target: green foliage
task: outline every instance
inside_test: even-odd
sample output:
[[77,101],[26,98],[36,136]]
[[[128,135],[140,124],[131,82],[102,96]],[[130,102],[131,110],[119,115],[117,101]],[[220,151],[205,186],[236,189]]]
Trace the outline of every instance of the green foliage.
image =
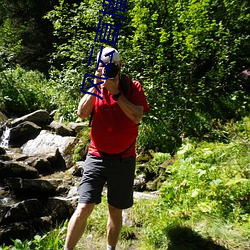
[[18,55],[21,51],[22,47],[21,43],[22,41],[20,36],[17,31],[17,30],[12,29],[11,23],[11,19],[5,19],[0,27],[0,35],[1,33],[0,40],[0,66],[0,70],[6,69],[9,66],[13,64],[13,61],[16,55]]
[[240,122],[227,124],[224,128],[224,133],[229,133],[228,143],[210,142],[196,142],[188,139],[178,151],[174,158],[174,163],[168,166],[166,170],[171,173],[163,184],[160,190],[161,196],[161,201],[154,208],[145,230],[143,240],[144,249],[166,249],[166,245],[171,249],[200,249],[201,246],[207,249],[217,249],[218,245],[216,243],[227,248],[236,249],[240,247],[244,249],[248,244],[250,221],[249,213],[250,209],[249,203],[250,183],[249,179],[250,175],[250,157],[249,152],[250,140],[250,119],[247,117]]
[[163,163],[169,160],[170,160],[171,157],[170,154],[166,153],[156,152],[158,153],[154,153],[153,158],[150,162],[149,165],[153,167],[153,168],[158,166]]
[[85,160],[84,157],[87,151],[88,146],[90,139],[90,128],[88,127],[79,132],[77,136],[79,139],[79,141],[76,146],[74,150],[73,157],[73,162],[81,161]]
[[245,132],[238,134],[229,144],[219,143],[212,143],[204,142],[197,144],[193,142],[187,141],[177,153],[178,159],[169,169],[172,173],[171,178],[167,179],[163,185],[161,190],[163,199],[169,207],[182,207],[187,214],[197,212],[208,214],[216,214],[228,219],[241,222],[249,219],[247,215],[250,211],[249,200],[250,185],[249,176],[249,164],[250,160],[249,149],[249,138],[250,132],[248,128],[249,124],[249,118],[245,118],[243,122],[238,127],[245,127]]
[[4,108],[7,114],[12,115],[21,115],[39,109],[45,109],[51,111],[57,106],[51,102],[52,98],[51,97],[52,93],[49,85],[44,75],[37,71],[27,71],[19,67],[15,68],[17,69],[12,70],[10,69],[0,72],[0,86],[1,84],[0,93],[0,101],[4,104]]
[[[99,13],[100,3],[96,1],[82,1],[79,5],[75,4],[73,6],[62,1],[59,2],[61,3],[46,15],[46,19],[49,19],[52,23],[54,27],[54,34],[58,39],[55,52],[52,56],[51,62],[54,66],[50,69],[50,79],[53,90],[56,93],[55,98],[55,103],[60,103],[58,112],[58,116],[62,120],[68,121],[76,119],[76,109],[80,98],[82,81],[85,73],[93,73],[96,66],[95,63],[95,57],[93,56],[91,68],[87,66],[91,49],[94,44],[96,48],[100,49],[100,43],[94,43],[95,31],[100,17]],[[97,54],[96,49],[94,54]]]
[[150,114],[149,117],[145,117],[145,118],[142,123],[139,127],[139,135],[137,139],[137,149],[139,152],[142,151],[146,151],[152,149],[156,151],[164,152],[168,152],[172,154],[173,155],[174,154],[176,149],[181,145],[181,139],[178,132],[171,122],[163,121],[161,117],[158,120],[155,116],[154,119]]
[[38,250],[48,249],[53,250],[60,250],[62,249],[64,245],[64,241],[63,239],[65,236],[66,231],[67,227],[66,227],[68,222],[66,220],[65,222],[57,226],[57,228],[47,233],[42,236],[38,235],[35,235],[33,240],[26,240],[22,241],[18,239],[13,240],[13,246],[3,246],[3,248],[0,247],[1,250],[29,250],[27,249]]
[[[117,47],[121,54],[124,65],[123,72],[141,81],[152,110],[146,116],[140,128],[141,134],[138,140],[138,150],[153,148],[155,150],[174,154],[176,149],[181,145],[181,136],[192,136],[203,138],[209,135],[210,139],[218,139],[213,133],[213,121],[218,120],[223,123],[233,118],[239,119],[247,114],[250,109],[247,82],[240,77],[240,73],[250,65],[248,48],[250,25],[250,9],[246,0],[233,4],[228,0],[218,1],[204,0],[196,2],[190,0],[184,1],[174,1],[150,0],[144,1],[139,0],[132,2],[128,2],[124,16],[126,21],[121,23]],[[70,5],[62,1],[54,10],[49,12],[46,16],[52,23],[54,27],[54,34],[58,39],[55,52],[51,60],[52,64],[58,65],[50,71],[51,80],[55,89],[57,102],[62,103],[58,115],[67,120],[75,119],[75,108],[79,99],[81,84],[84,74],[94,72],[95,63],[91,61],[91,66],[87,67],[91,47],[95,45],[94,56],[102,45],[98,40],[94,43],[99,18],[103,15],[99,11],[102,5],[97,1],[84,1],[79,4]],[[107,14],[103,20],[112,23],[118,23],[120,18],[111,19]]]
[[57,0],[45,1],[41,1],[19,0],[18,2],[14,0],[0,0],[0,46],[1,52],[0,69],[5,69],[9,67],[14,67],[18,64],[27,69],[38,70],[46,74],[50,66],[49,63],[49,55],[53,50],[53,40],[55,39],[52,35],[52,24],[47,20],[43,19],[43,17],[47,11],[52,9],[54,5],[58,2]]
[[[138,175],[142,174],[145,178],[146,182],[146,186],[141,189],[147,188],[145,189],[150,190],[154,191],[159,189],[164,181],[166,180],[168,173],[166,170],[166,166],[170,161],[171,157],[170,154],[166,153],[157,152],[155,153],[151,151],[147,152],[151,155],[152,159],[149,160],[141,165],[137,164],[137,175]],[[137,161],[137,163],[140,163],[143,159],[143,155],[141,155]],[[146,154],[144,157],[145,158]]]
[[[152,110],[146,116],[140,128],[141,134],[138,140],[138,150],[146,150],[152,148],[156,151],[169,152],[173,155],[181,143],[181,138],[187,136],[194,136],[200,138],[221,139],[220,135],[214,133],[214,121],[218,121],[222,124],[233,118],[239,120],[250,111],[247,79],[240,78],[240,73],[245,69],[250,67],[249,53],[250,9],[247,1],[233,2],[228,0],[218,1],[204,0],[196,2],[189,0],[183,1],[137,0],[133,2],[128,2],[124,13],[125,21],[121,23],[117,47],[121,54],[124,66],[123,72],[141,81]],[[56,6],[46,14],[45,18],[41,20],[41,12],[38,19],[33,19],[29,16],[19,15],[22,25],[17,28],[18,18],[14,17],[18,8],[26,11],[38,9],[35,3],[29,4],[24,0],[16,7],[11,1],[12,13],[5,0],[1,0],[3,9],[0,44],[2,55],[0,65],[3,69],[16,61],[17,55],[24,60],[27,55],[34,68],[33,57],[30,48],[30,44],[38,39],[49,44],[54,41],[55,50],[50,59],[51,66],[49,85],[53,94],[52,105],[58,107],[57,117],[65,121],[76,120],[76,109],[80,96],[81,84],[85,73],[93,73],[95,66],[95,56],[102,43],[95,41],[96,31],[100,16],[107,23],[117,24],[121,21],[118,16],[113,19],[107,14],[104,18],[99,11],[102,7],[99,1],[92,0],[80,1],[59,1],[58,5],[52,2],[40,6],[43,11],[51,9],[51,4]],[[41,33],[35,27],[40,27],[48,36],[48,40],[40,39]],[[51,31],[43,29],[49,21],[53,25],[53,38],[51,36]],[[91,49],[94,44],[94,52],[90,67],[87,66]],[[42,54],[52,50],[49,45],[44,51],[38,51]],[[40,42],[38,48],[45,47]]]

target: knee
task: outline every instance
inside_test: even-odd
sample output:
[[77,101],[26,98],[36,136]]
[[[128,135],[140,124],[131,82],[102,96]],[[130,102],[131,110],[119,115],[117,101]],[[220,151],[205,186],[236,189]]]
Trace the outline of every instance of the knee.
[[122,215],[122,209],[116,208],[110,205],[109,206],[109,214],[112,216],[121,217]]
[[94,204],[90,203],[92,204],[87,204],[79,203],[75,211],[75,215],[78,219],[89,218],[87,217],[91,214],[92,210],[93,212]]

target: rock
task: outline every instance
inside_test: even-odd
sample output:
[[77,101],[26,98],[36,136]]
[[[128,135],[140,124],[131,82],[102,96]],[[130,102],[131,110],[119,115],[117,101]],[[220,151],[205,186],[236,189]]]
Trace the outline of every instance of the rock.
[[53,120],[49,126],[50,128],[51,126],[52,131],[54,131],[57,135],[66,136],[70,136],[75,134],[73,130],[65,125],[61,123],[54,121]]
[[0,203],[0,225],[1,223],[1,222],[3,219],[6,213],[9,211],[10,207],[8,206],[6,206]]
[[[76,144],[80,139],[70,135],[75,134],[88,124],[81,123],[71,124],[70,126],[66,126],[57,122],[52,122],[47,112],[40,110],[17,119],[7,121],[4,126],[0,126],[0,136],[2,131],[3,135],[0,141],[0,243],[11,244],[11,239],[31,240],[40,231],[45,232],[55,226],[57,221],[61,221],[69,218],[72,214],[77,205],[78,199],[77,189],[75,183],[78,183],[82,168],[82,161],[74,165],[72,159]],[[2,144],[2,140],[7,141],[10,135],[11,148]],[[74,197],[67,197],[72,186],[75,186]],[[68,171],[65,171],[67,166],[69,168],[75,166]],[[29,137],[32,133],[35,137]],[[18,145],[22,145],[20,149]],[[49,131],[44,129],[54,130]]]
[[13,244],[13,243],[12,239],[18,239],[22,240],[32,237],[30,236],[34,233],[32,228],[28,222],[15,222],[17,223],[12,223],[8,225],[4,225],[0,227],[0,242],[2,242],[6,244],[7,245]]
[[130,226],[133,226],[133,222],[129,217],[129,215],[127,211],[125,210],[123,210],[122,213],[122,223],[123,227],[124,225],[132,227]]
[[9,148],[8,150],[7,148],[6,155],[9,156],[12,161],[21,162],[23,162],[29,157],[23,154],[22,155],[19,148]]
[[4,162],[0,161],[0,179],[4,179],[10,177],[32,178],[34,178],[38,177],[38,171],[34,168],[27,165],[21,162],[14,162],[10,161]]
[[42,130],[38,136],[33,140],[28,141],[28,142],[21,147],[23,153],[30,156],[39,155],[45,155],[40,152],[56,151],[54,150],[58,149],[59,150],[66,163],[67,168],[71,167],[73,164],[72,162],[73,152],[77,139],[76,137],[66,136],[63,137],[59,135],[54,134],[48,131]]
[[61,170],[61,169],[65,170],[66,168],[66,164],[64,159],[59,151],[58,147],[57,149],[49,149],[51,150],[46,152],[48,153],[44,153],[47,151],[43,151],[44,154],[43,154],[50,163],[53,169]]
[[53,171],[53,169],[50,163],[46,158],[37,156],[38,157],[30,157],[25,160],[25,162],[26,162],[33,167],[40,173],[38,174],[45,174],[52,173]]
[[79,161],[77,162],[76,162],[74,166],[70,168],[66,171],[65,170],[65,174],[70,175],[81,177],[82,175],[82,174],[84,167],[84,161]]
[[13,120],[11,123],[12,127],[17,126],[17,125],[26,121],[32,122],[38,125],[38,126],[42,126],[42,127],[49,124],[51,122],[51,118],[49,114],[46,110],[38,110],[36,111],[21,117]]
[[35,123],[27,121],[21,123],[14,127],[10,130],[9,141],[9,146],[12,147],[19,147],[21,146],[28,141],[28,140],[33,139],[38,135],[41,130],[41,127],[37,126]]
[[7,185],[11,190],[20,191],[24,191],[24,196],[30,196],[34,195],[36,197],[43,195],[50,196],[52,196],[56,194],[56,189],[59,184],[58,181],[54,180],[48,181],[49,180],[34,179],[30,179],[12,178],[9,178],[5,179],[5,185]]
[[135,178],[134,182],[134,186],[135,190],[139,191],[141,190],[145,190],[146,184],[146,178],[144,174],[140,174]]
[[2,155],[6,154],[6,150],[4,148],[0,147],[0,155]]
[[40,217],[42,213],[43,209],[42,210],[42,205],[40,201],[36,199],[30,199],[18,203],[14,205],[12,205],[5,215],[2,217],[1,224],[5,223],[4,224],[16,222],[26,221],[32,218]]
[[77,186],[72,186],[74,187],[70,187],[70,189],[69,189],[67,197],[70,198],[74,198],[72,197],[78,198],[79,197],[77,189]]
[[[28,155],[28,156],[35,157],[42,159],[44,159],[49,162],[53,170],[54,169],[60,170],[66,168],[66,164],[64,159],[59,151],[58,147],[48,146],[41,144],[39,146],[39,141],[37,140],[32,140],[34,141],[30,141],[22,147],[22,152]],[[36,147],[37,142],[38,144]]]
[[70,122],[68,125],[71,130],[72,128],[73,132],[74,130],[76,134],[80,132],[84,127],[88,127],[88,122],[79,122],[81,123],[77,122],[79,123],[75,122]]
[[50,215],[48,216],[43,216],[39,218],[34,219],[32,222],[32,227],[36,233],[42,231],[43,235],[45,231],[50,231],[53,227],[56,224],[52,222],[54,221],[53,220],[51,216]]
[[51,215],[55,220],[60,221],[65,220],[70,218],[74,211],[74,207],[75,208],[72,203],[72,199],[65,198],[59,197],[50,197],[48,200],[47,207],[50,212]]
[[7,155],[1,155],[0,153],[0,161],[9,161],[12,159]]

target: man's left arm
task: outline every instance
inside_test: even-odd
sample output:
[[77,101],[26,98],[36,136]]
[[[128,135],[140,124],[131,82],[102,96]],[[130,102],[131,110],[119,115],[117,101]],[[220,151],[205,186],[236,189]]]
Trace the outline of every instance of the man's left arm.
[[[128,117],[134,122],[137,124],[139,124],[142,118],[144,110],[143,106],[137,105],[136,105],[131,102],[121,93],[121,94],[118,98],[117,102],[120,107],[123,111],[127,117]],[[119,80],[119,76],[116,76],[115,79],[109,79],[104,82],[104,86],[112,95],[112,96],[116,95],[120,92],[118,88]]]
[[123,111],[134,123],[139,124],[142,119],[144,109],[143,106],[141,106],[135,105],[128,100],[122,93],[121,95],[118,99],[117,102],[120,107]]

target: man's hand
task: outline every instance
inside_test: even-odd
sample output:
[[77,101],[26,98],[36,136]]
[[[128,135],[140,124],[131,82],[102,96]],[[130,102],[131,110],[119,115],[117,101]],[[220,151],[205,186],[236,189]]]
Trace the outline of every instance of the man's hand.
[[119,75],[118,73],[114,79],[108,79],[104,81],[104,84],[103,84],[106,89],[113,95],[117,94],[118,92],[119,94],[119,88],[118,90],[119,82]]
[[[95,73],[95,76],[101,77],[102,75],[103,70],[104,66],[101,64],[99,64],[98,68]],[[98,79],[96,79],[100,81],[102,80]]]

